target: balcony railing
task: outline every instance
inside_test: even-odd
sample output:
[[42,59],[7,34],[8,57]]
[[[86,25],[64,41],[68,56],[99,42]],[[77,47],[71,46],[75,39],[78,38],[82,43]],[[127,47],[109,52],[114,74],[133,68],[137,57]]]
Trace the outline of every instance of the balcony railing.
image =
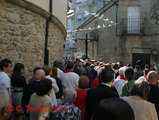
[[123,20],[123,34],[143,34],[144,32],[144,19],[142,18],[126,18],[124,19]]
[[157,19],[159,19],[159,1],[157,0],[151,0],[151,5],[152,3],[151,10],[151,17]]

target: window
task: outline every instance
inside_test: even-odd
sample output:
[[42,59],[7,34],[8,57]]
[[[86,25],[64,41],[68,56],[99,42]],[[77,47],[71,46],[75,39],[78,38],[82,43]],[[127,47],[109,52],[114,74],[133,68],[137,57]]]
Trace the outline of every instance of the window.
[[66,41],[65,48],[69,48],[69,43],[67,42]]
[[77,18],[78,23],[79,22],[82,21],[82,15],[78,15]]
[[88,14],[84,13],[84,20],[87,20],[87,15]]
[[141,23],[140,14],[140,7],[139,6],[136,6],[132,7],[128,7],[128,18],[127,22],[128,20],[127,27],[127,32],[130,33],[140,33],[140,21]]
[[76,7],[76,13],[79,13],[79,7]]
[[72,21],[68,20],[67,25],[67,30],[71,30],[71,22]]

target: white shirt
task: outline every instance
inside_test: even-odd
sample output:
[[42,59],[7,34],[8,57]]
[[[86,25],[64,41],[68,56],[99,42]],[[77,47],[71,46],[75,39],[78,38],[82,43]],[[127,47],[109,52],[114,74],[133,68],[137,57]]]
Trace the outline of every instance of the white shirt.
[[10,86],[11,88],[11,81],[7,74],[4,72],[0,72],[0,85],[2,85],[6,87],[7,88],[9,88],[9,93],[11,96]]
[[73,72],[69,72],[67,73],[63,73],[61,76],[61,81],[64,89],[76,89],[74,88],[78,86],[79,76],[79,75]]
[[0,85],[4,85],[6,88],[10,88],[11,84],[10,82],[10,78],[8,76],[5,72],[0,72]]
[[118,93],[120,97],[122,93],[122,89],[123,87],[128,81],[121,79],[115,79],[114,83],[113,84],[113,85],[116,89],[118,92]]
[[135,118],[135,120],[158,120],[157,113],[155,107],[155,105],[145,100],[138,96],[131,96],[127,97],[120,97],[127,102],[128,102],[129,106],[130,105],[134,112]]
[[45,75],[45,78],[50,79],[52,82],[52,89],[49,97],[51,98],[53,106],[54,105],[58,104],[57,103],[56,97],[55,93],[59,92],[59,88],[58,87],[55,79],[51,77],[49,76],[51,75],[47,75],[46,77]]
[[60,78],[63,73],[63,71],[58,68],[57,69],[57,75],[58,73],[57,77]]

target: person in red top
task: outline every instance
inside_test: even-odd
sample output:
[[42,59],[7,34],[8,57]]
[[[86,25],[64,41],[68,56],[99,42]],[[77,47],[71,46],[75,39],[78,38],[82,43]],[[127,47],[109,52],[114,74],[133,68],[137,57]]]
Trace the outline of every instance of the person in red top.
[[97,87],[100,83],[98,78],[95,78],[92,83],[91,86],[91,88]]
[[86,101],[87,89],[85,88],[88,88],[89,82],[89,78],[86,76],[81,76],[79,79],[78,88],[76,89],[77,95],[77,97],[73,104],[79,108],[82,112],[82,120],[85,120],[85,111],[86,107],[85,109],[86,105]]

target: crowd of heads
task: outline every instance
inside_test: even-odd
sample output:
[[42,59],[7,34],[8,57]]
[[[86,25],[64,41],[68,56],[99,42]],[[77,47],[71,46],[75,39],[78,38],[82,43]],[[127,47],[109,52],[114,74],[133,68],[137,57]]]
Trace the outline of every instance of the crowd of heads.
[[[141,61],[137,61],[135,67],[133,68],[130,63],[125,66],[122,66],[118,63],[104,63],[103,60],[97,61],[85,61],[81,59],[77,59],[74,61],[68,61],[64,60],[60,61],[57,60],[53,62],[53,66],[52,67],[44,66],[38,66],[34,68],[33,73],[34,76],[36,80],[40,80],[40,81],[37,85],[36,89],[36,93],[38,96],[42,96],[46,95],[50,93],[52,88],[52,81],[49,79],[45,78],[45,76],[49,75],[53,78],[57,78],[58,76],[58,70],[61,66],[63,71],[64,72],[70,70],[76,72],[80,77],[78,83],[78,88],[83,90],[88,88],[90,83],[90,79],[89,76],[84,75],[84,73],[90,73],[94,75],[95,77],[93,78],[98,78],[100,84],[101,83],[108,83],[112,86],[115,79],[116,79],[115,75],[118,74],[125,77],[128,81],[133,80],[134,80],[134,75],[136,71],[140,71],[141,72],[145,75],[147,80],[138,77],[138,80],[135,81],[132,88],[131,87],[130,95],[132,96],[136,95],[139,96],[147,101],[150,91],[149,83],[155,84],[155,86],[158,82],[158,76],[157,72],[150,68],[150,67],[147,63],[143,68]],[[92,120],[106,119],[117,120],[121,119],[124,120],[135,120],[133,111],[129,105],[128,103],[127,103],[123,100],[116,98],[112,98],[114,99],[108,99],[100,101],[96,108],[95,113],[97,113],[92,116]],[[0,118],[2,118],[6,116],[5,112],[8,112],[7,115],[11,114],[6,109],[11,103],[8,92],[1,84],[0,86],[0,99],[0,113]],[[11,78],[11,82],[15,80],[16,79],[18,75],[24,74],[24,70],[25,68],[24,64],[20,63],[16,63],[14,66]],[[77,97],[76,90],[66,89],[64,92],[65,103],[67,103],[72,104],[76,98]],[[9,73],[11,70],[12,63],[9,59],[5,59],[1,61],[0,62],[0,70],[4,72]],[[93,74],[93,70],[97,71],[97,75]],[[124,109],[119,109],[122,108]]]

